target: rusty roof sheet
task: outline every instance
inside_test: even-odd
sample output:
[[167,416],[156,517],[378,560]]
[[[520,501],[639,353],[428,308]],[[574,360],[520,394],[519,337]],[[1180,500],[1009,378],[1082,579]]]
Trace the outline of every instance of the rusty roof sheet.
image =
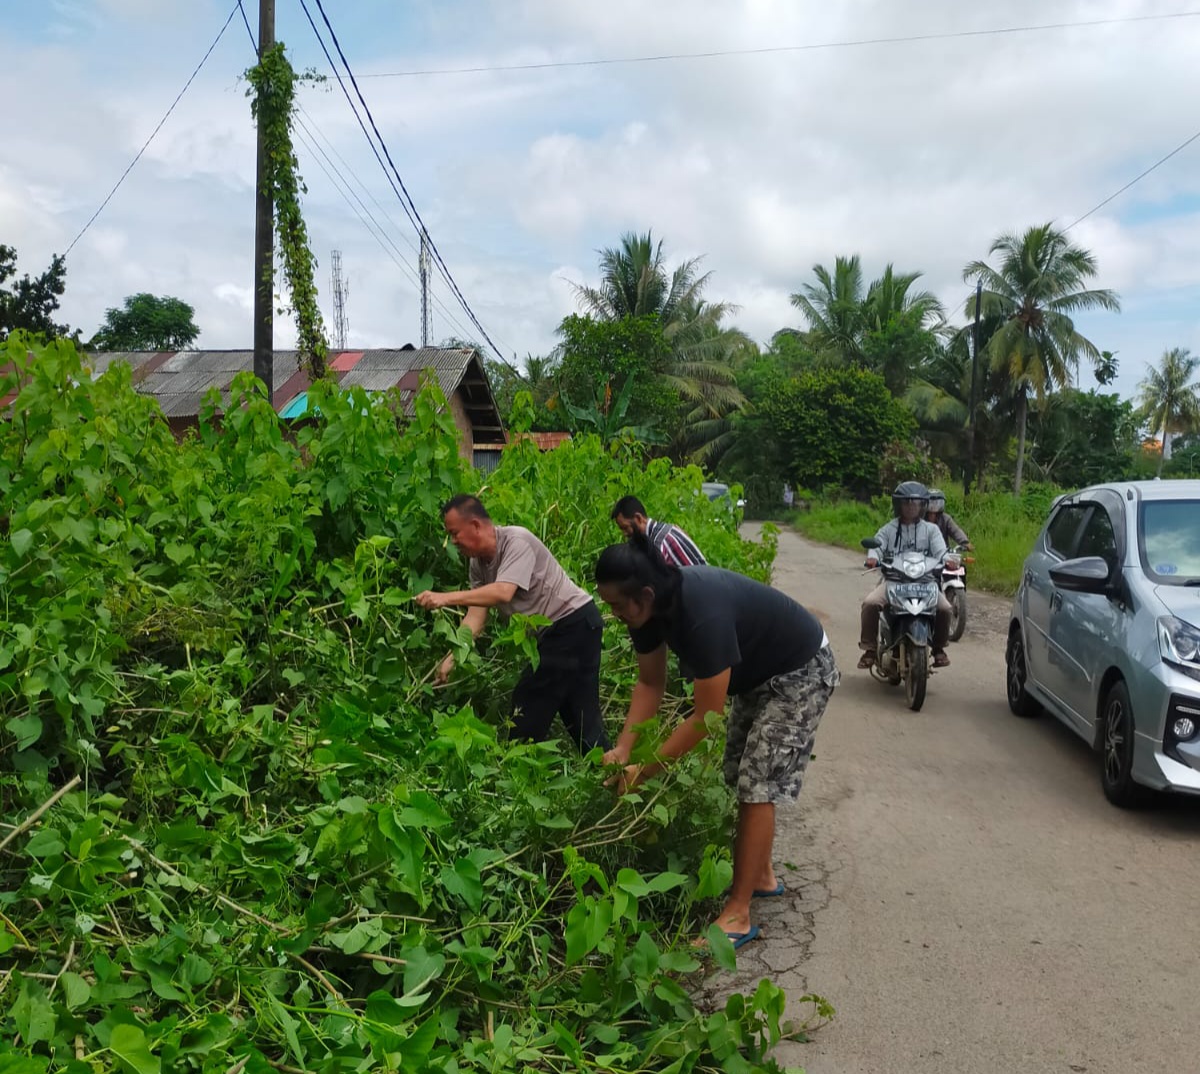
[[[238,372],[253,372],[253,351],[245,350],[174,352],[98,352],[88,355],[87,364],[98,375],[117,361],[125,361],[133,367],[138,390],[157,399],[168,417],[197,416],[207,393],[216,387],[227,400],[230,385]],[[471,370],[473,380],[486,385],[486,373],[477,352],[467,348],[428,348],[330,351],[329,362],[343,386],[359,386],[368,391],[379,392],[402,386],[401,396],[406,410],[411,414],[415,374],[432,369],[443,394],[450,398]],[[298,351],[275,350],[272,373],[274,404],[281,411],[309,384],[306,376],[298,375]],[[501,422],[489,389],[474,386],[462,388],[471,412],[490,411],[496,425]]]

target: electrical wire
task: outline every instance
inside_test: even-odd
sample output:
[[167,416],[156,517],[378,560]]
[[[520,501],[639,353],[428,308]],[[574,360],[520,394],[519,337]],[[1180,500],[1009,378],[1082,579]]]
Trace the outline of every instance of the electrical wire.
[[[526,379],[519,369],[507,360],[471,308],[429,232],[405,186],[384,139],[367,104],[321,1],[315,0],[316,5],[360,104],[374,133],[374,140],[368,132],[341,75],[309,10],[307,0],[300,0],[301,6],[342,89],[379,162],[384,169],[410,221],[424,239],[441,274],[468,318],[500,361],[506,365],[521,379]],[[387,160],[386,167],[379,155],[380,148]],[[379,148],[374,144],[377,139]]]
[[1089,217],[1146,177],[1194,142],[1200,138],[1200,131],[1197,131],[1134,178],[1064,228],[1064,231],[1068,231],[1081,222]]
[[235,5],[208,49],[150,135],[99,206],[65,250],[63,256],[68,255],[109,203],[172,113],[217,46],[241,4],[240,0]]
[[425,69],[365,74],[363,78],[442,76],[482,73],[530,71],[566,68],[577,68],[687,60],[762,55],[926,42],[1031,33],[1074,28],[1086,28],[1122,24],[1200,17],[1200,9],[1162,14],[1121,17],[973,30],[845,40],[794,45],[659,54],[639,56],[516,64],[499,64],[470,67]]
[[[346,177],[347,172],[377,208],[382,216],[419,258],[419,249],[390,216],[363,181],[345,160],[312,116],[302,106],[298,106],[297,121],[311,139],[310,148],[324,158],[328,168],[323,168],[333,181],[330,170],[338,176],[362,211],[355,210],[356,214],[388,254],[420,289],[419,281],[386,227],[365,204]],[[432,303],[463,339],[470,334],[431,289],[430,298]],[[322,140],[341,164],[339,169],[321,145]],[[353,210],[354,205],[342,194]],[[364,212],[372,224],[367,224]],[[375,235],[372,225],[380,234]]]
[[[404,260],[403,255],[387,231],[372,214],[360,197],[319,144],[313,131],[298,117],[297,134],[300,140],[313,154],[318,165],[359,220],[380,246],[383,251],[396,265],[419,293],[420,281],[416,274]],[[468,332],[432,291],[429,297],[449,324],[464,338]]]

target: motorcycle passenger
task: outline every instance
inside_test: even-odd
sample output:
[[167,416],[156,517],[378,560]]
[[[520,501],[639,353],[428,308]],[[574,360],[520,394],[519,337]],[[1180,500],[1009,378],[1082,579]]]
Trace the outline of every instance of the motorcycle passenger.
[[961,546],[969,550],[973,548],[966,533],[945,510],[945,495],[942,490],[932,487],[929,491],[928,507],[925,516],[926,520],[938,526],[948,547],[952,545]]
[[[875,534],[880,547],[868,550],[866,566],[875,567],[883,555],[894,556],[907,551],[916,551],[925,555],[928,570],[933,570],[941,566],[947,550],[940,528],[924,519],[930,494],[922,482],[906,481],[898,484],[892,494],[893,518]],[[886,581],[881,577],[879,583],[862,602],[860,648],[864,651],[857,668],[868,669],[875,663],[879,618],[886,605]],[[933,667],[946,667],[951,662],[945,651],[951,625],[952,609],[946,597],[939,592],[932,642]]]

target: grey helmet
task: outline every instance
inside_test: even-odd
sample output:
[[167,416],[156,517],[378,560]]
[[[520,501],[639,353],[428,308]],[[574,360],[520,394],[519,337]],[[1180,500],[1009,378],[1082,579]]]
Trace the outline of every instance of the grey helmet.
[[916,501],[920,503],[920,514],[922,518],[927,511],[930,494],[925,485],[917,481],[905,481],[897,485],[892,494],[892,504],[894,517],[899,517],[901,504],[905,501]]
[[927,508],[928,513],[942,514],[945,509],[945,495],[943,491],[937,488],[931,488],[927,491],[929,500]]

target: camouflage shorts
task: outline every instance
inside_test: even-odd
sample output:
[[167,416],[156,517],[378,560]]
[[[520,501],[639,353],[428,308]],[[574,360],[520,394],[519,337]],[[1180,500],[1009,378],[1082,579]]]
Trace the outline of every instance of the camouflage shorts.
[[805,667],[774,677],[757,688],[734,698],[728,721],[724,765],[725,782],[736,790],[739,803],[792,803],[798,798],[813,746],[816,729],[840,677],[831,649],[826,643]]

